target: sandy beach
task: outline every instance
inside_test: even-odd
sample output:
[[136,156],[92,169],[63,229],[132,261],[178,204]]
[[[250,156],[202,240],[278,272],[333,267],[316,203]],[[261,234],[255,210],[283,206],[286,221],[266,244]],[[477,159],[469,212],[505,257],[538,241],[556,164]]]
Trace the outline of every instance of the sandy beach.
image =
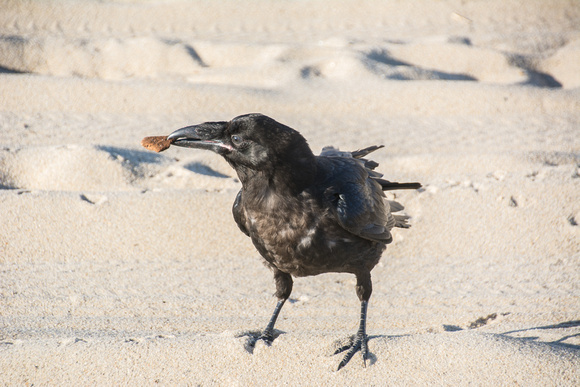
[[[472,385],[580,386],[580,3],[576,1],[454,1],[231,1],[0,1],[0,386],[147,385],[237,386],[261,385],[342,386]],[[335,371],[342,355],[331,355],[338,344],[357,330],[359,306],[353,275],[331,274],[295,279],[293,294],[281,312],[273,345],[248,346],[253,334],[264,328],[276,303],[274,280],[250,241],[235,225],[230,209],[241,184],[227,162],[211,152],[173,147],[158,154],[139,145],[144,136],[166,135],[181,127],[208,121],[223,121],[251,112],[261,112],[301,132],[317,155],[326,144],[350,151],[379,143],[386,147],[371,155],[388,180],[422,182],[423,189],[388,194],[405,205],[412,228],[393,230],[394,238],[374,271],[368,319],[370,360],[366,369],[358,353],[343,370]]]

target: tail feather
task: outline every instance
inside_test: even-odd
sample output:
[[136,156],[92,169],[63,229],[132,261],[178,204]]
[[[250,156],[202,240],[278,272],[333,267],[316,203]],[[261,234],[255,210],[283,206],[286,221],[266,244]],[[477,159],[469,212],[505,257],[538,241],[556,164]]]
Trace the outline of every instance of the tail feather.
[[395,201],[389,200],[387,200],[388,205],[389,203],[390,211],[391,213],[398,212],[404,210],[404,206],[400,203]]
[[409,228],[412,226],[407,222],[410,218],[410,217],[406,215],[393,215],[393,216],[395,219],[395,227],[402,228]]
[[393,214],[397,212],[404,210],[404,206],[398,202],[389,200],[387,202],[390,208],[390,212],[389,216],[391,217],[390,224],[390,228],[394,227],[403,228],[408,228],[411,226],[408,222],[410,216],[402,214]]
[[393,190],[406,189],[418,189],[422,187],[421,183],[416,182],[408,183],[403,183],[393,182],[383,179],[377,178],[373,179],[378,182],[381,186],[383,191]]

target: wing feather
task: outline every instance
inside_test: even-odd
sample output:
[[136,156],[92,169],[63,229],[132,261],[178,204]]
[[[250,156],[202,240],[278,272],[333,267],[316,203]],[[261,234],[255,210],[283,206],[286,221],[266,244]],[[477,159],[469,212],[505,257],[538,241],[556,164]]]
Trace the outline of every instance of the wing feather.
[[325,196],[330,197],[339,223],[342,227],[353,234],[366,239],[388,243],[392,241],[390,230],[394,227],[409,227],[407,216],[392,213],[401,211],[405,208],[397,202],[386,200],[383,190],[404,189],[416,189],[422,186],[418,183],[398,183],[382,179],[382,174],[373,170],[378,166],[376,162],[362,158],[368,154],[383,147],[381,146],[373,146],[352,152],[341,151],[332,147],[325,147],[321,153],[321,158],[326,159],[325,169],[330,172],[329,192],[325,192]]

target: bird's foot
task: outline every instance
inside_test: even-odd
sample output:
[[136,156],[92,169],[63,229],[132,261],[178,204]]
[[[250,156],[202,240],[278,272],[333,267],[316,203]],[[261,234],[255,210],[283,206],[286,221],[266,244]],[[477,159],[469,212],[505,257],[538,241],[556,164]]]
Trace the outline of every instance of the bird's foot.
[[262,334],[258,337],[256,339],[256,343],[258,340],[262,340],[266,345],[270,346],[272,343],[274,339],[273,331],[268,331],[266,330],[262,332]]
[[351,337],[350,343],[339,348],[334,352],[334,356],[335,355],[342,352],[347,351],[345,355],[339,365],[337,371],[344,367],[351,359],[354,355],[354,354],[360,350],[363,360],[365,368],[367,364],[368,354],[368,338],[365,332],[358,332],[355,336]]
[[256,346],[259,341],[263,342],[266,346],[270,346],[274,340],[274,332],[265,330],[261,333],[257,332],[252,333],[249,339],[245,345],[247,352],[253,353]]

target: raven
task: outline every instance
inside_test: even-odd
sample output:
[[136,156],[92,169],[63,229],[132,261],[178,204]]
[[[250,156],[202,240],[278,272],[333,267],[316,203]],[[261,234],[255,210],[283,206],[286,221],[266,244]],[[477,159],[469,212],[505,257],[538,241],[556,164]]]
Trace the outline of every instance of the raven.
[[371,271],[378,262],[387,245],[392,241],[391,231],[393,227],[408,227],[406,216],[392,214],[404,208],[398,203],[385,200],[384,190],[420,188],[420,183],[398,183],[385,180],[374,169],[378,164],[362,157],[383,146],[374,146],[353,152],[341,152],[331,147],[324,148],[319,157],[313,154],[304,137],[295,130],[261,114],[240,115],[229,122],[208,122],[178,129],[166,138],[177,146],[210,150],[224,157],[235,170],[242,184],[233,204],[233,216],[240,230],[249,237],[269,268],[273,271],[278,301],[270,320],[259,338],[269,344],[274,340],[274,326],[282,307],[291,294],[294,277],[309,276],[328,272],[351,273],[356,276],[356,293],[361,303],[360,326],[349,347],[339,349],[336,353],[348,350],[337,369],[345,366],[356,352],[360,350],[365,364],[368,354],[366,327],[367,304],[372,292]]

